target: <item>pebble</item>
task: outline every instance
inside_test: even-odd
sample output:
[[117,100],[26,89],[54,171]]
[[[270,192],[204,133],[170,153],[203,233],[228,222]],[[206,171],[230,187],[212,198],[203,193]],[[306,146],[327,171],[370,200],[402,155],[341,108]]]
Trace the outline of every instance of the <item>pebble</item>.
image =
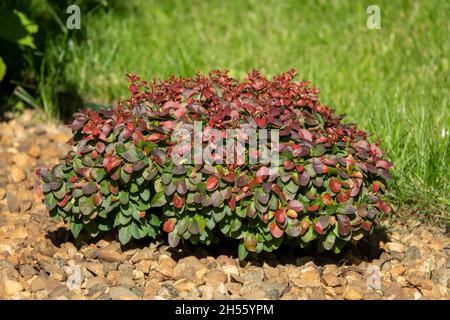
[[29,147],[29,148],[27,152],[28,155],[34,158],[38,158],[40,154],[41,151],[39,145],[35,143]]
[[204,264],[201,263],[195,256],[190,256],[179,260],[174,269],[174,279],[186,279],[194,281],[197,281],[202,278],[205,274],[207,270]]
[[98,253],[98,255],[99,259],[108,262],[122,262],[125,260],[124,259],[123,255],[119,252],[112,248],[107,246],[108,247],[101,248]]
[[243,270],[243,271],[240,275],[244,280],[244,282],[251,281],[263,281],[264,277],[264,272],[262,268],[254,266],[251,266],[247,269]]
[[130,290],[127,288],[122,287],[118,286],[119,287],[113,287],[109,288],[109,292],[108,293],[112,300],[134,300],[138,298],[138,296]]
[[21,168],[17,166],[11,166],[9,169],[9,177],[11,182],[14,183],[19,183],[25,180],[26,179],[26,175],[25,171]]
[[400,253],[404,253],[406,249],[405,246],[405,245],[395,242],[387,242],[385,245],[386,250],[389,252],[395,252],[395,251]]
[[336,287],[341,285],[341,283],[338,277],[335,275],[331,273],[325,273],[321,278],[323,283],[327,286],[332,287]]
[[310,269],[308,270],[302,270],[299,275],[298,278],[295,278],[291,279],[294,285],[301,288],[306,287],[319,287],[322,285],[321,282],[320,275],[318,271],[314,269]]
[[226,273],[220,270],[211,270],[205,275],[205,279],[206,283],[226,283],[228,279]]
[[362,292],[358,289],[354,287],[346,286],[344,289],[342,297],[347,300],[362,300],[363,296]]
[[47,290],[48,286],[48,281],[45,277],[39,276],[32,280],[30,288],[31,292],[36,292],[40,290]]

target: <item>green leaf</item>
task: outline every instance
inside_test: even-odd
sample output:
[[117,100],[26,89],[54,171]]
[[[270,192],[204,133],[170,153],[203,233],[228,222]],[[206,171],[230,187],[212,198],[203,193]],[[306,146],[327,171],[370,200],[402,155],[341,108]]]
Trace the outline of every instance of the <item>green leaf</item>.
[[238,254],[239,260],[243,260],[247,257],[248,253],[248,251],[247,251],[243,242],[242,241],[239,245],[238,250]]
[[322,244],[324,249],[329,250],[331,250],[335,244],[336,236],[333,232],[329,232],[327,236],[323,242]]
[[83,225],[82,223],[78,223],[72,222],[71,225],[71,231],[75,239],[76,238],[77,238],[81,230]]
[[94,211],[95,207],[92,197],[84,197],[84,196],[79,199],[79,207],[82,214],[87,216],[91,214]]
[[164,192],[159,192],[155,194],[155,195],[152,199],[151,203],[150,204],[151,207],[160,207],[166,204],[167,202]]
[[91,173],[94,178],[97,182],[99,182],[106,176],[106,172],[104,168],[93,168],[91,171]]
[[141,198],[145,201],[148,201],[150,197],[150,191],[149,189],[145,189],[141,191],[140,194]]
[[171,247],[175,247],[179,244],[180,238],[177,232],[173,231],[168,234],[168,242]]
[[224,210],[220,210],[217,212],[213,212],[213,218],[215,222],[220,222],[225,216],[225,212]]
[[147,234],[147,231],[144,224],[138,223],[133,223],[133,221],[130,225],[130,232],[132,237],[136,239],[140,239],[144,238]]
[[151,207],[150,202],[141,200],[139,199],[135,204],[137,210],[141,211],[145,211],[149,209]]
[[203,216],[199,215],[200,214],[195,214],[194,217],[195,220],[197,221],[198,225],[199,232],[203,232],[206,226],[206,222]]
[[148,236],[149,236],[154,239],[156,238],[157,234],[156,230],[152,227],[151,226],[147,226],[147,232]]
[[119,240],[122,245],[124,245],[129,242],[131,238],[131,234],[130,229],[131,224],[130,224],[126,226],[121,226],[123,227],[119,228]]
[[121,183],[122,181],[125,185],[126,184],[130,181],[131,177],[131,174],[130,174],[126,172],[125,171],[123,167],[121,167],[120,170],[120,177]]
[[56,199],[62,200],[66,195],[66,192],[65,185],[62,185],[60,189],[56,191],[53,192],[53,196],[54,195]]
[[161,222],[159,218],[159,217],[154,214],[150,214],[150,218],[148,222],[152,225],[157,227],[159,226]]
[[301,236],[301,240],[307,243],[311,242],[313,240],[317,237],[316,234],[315,234],[312,226],[311,225],[303,236]]
[[129,201],[129,193],[127,191],[123,190],[121,192],[120,190],[119,196],[119,200],[122,205],[126,205]]
[[126,146],[121,142],[119,142],[115,144],[115,150],[118,155],[122,156],[124,152],[128,151],[127,150]]
[[196,219],[192,219],[189,221],[188,230],[191,234],[195,235],[199,233],[199,224],[197,220]]

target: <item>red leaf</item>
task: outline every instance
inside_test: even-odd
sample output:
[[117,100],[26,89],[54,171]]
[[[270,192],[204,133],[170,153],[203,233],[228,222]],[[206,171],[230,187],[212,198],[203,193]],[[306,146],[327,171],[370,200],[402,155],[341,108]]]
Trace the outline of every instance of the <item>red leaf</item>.
[[292,170],[295,166],[295,164],[289,160],[288,159],[284,161],[284,169],[287,170]]
[[300,173],[304,171],[304,166],[302,165],[298,165],[297,167],[297,171],[300,172]]
[[67,193],[64,198],[59,202],[58,201],[58,206],[60,207],[64,207],[68,202],[70,197]]
[[340,181],[336,178],[331,178],[329,181],[329,185],[331,190],[335,193],[338,193],[340,191],[341,185]]
[[98,143],[97,141],[96,147],[95,145],[96,150],[99,154],[103,153],[106,147],[104,143],[100,141]]
[[163,225],[163,231],[167,233],[171,232],[173,231],[175,227],[175,222],[173,218],[166,220]]
[[311,212],[316,211],[319,209],[319,204],[317,203],[311,206],[307,206],[307,211]]
[[373,181],[372,186],[374,192],[378,192],[380,188],[380,187],[379,183],[375,182],[374,183]]
[[235,174],[231,172],[227,173],[224,177],[223,175],[223,180],[229,183],[233,183],[235,180]]
[[362,229],[368,232],[370,232],[371,229],[373,224],[369,221],[363,220],[361,223],[361,225]]
[[337,195],[337,199],[339,203],[343,203],[347,202],[350,198],[350,191],[351,193],[350,189],[349,191],[342,192]]
[[275,213],[275,217],[277,221],[281,224],[283,224],[285,221],[286,217],[285,208],[280,208],[282,209],[278,209]]
[[207,179],[206,184],[206,188],[209,192],[210,191],[214,189],[215,189],[218,183],[218,178],[215,176],[211,176]]
[[133,144],[137,146],[139,143],[140,142],[144,140],[144,137],[141,131],[136,131],[135,133],[134,131],[133,138]]
[[322,196],[322,201],[325,206],[329,206],[332,205],[333,201],[332,202],[331,195],[328,193],[324,193]]
[[102,194],[99,192],[97,192],[97,193],[93,195],[93,202],[96,207],[98,207],[102,202]]
[[130,164],[124,164],[122,168],[125,172],[129,174],[133,173],[133,166]]
[[123,131],[123,137],[125,140],[129,138],[133,134],[134,130],[134,125],[131,123],[127,123]]
[[234,195],[228,200],[228,204],[231,210],[234,211],[236,207],[236,195]]
[[147,138],[148,141],[156,141],[161,140],[164,136],[160,133],[154,133],[150,134]]
[[174,207],[178,209],[182,208],[182,207],[184,203],[184,202],[183,198],[179,197],[177,193],[175,193],[173,199],[173,203]]
[[382,200],[379,200],[376,205],[379,209],[385,213],[389,213],[390,212],[390,208],[388,204]]
[[109,190],[113,195],[117,195],[119,193],[119,189],[118,187],[114,187],[111,183],[108,183],[108,188]]
[[309,227],[309,221],[307,220],[302,220],[300,223],[302,230],[300,235],[302,235],[306,232]]
[[106,156],[103,161],[103,166],[106,170],[108,172],[112,172],[110,171],[120,165],[121,162],[119,158],[115,156],[111,155],[107,156]]
[[75,183],[77,181],[78,177],[76,176],[72,176],[69,180],[70,183]]
[[304,129],[300,129],[299,132],[300,137],[305,140],[310,141],[312,142],[313,138],[312,139],[312,135],[308,130]]
[[265,117],[259,118],[255,118],[255,121],[258,127],[260,128],[264,128],[266,125],[267,121],[267,117],[263,116]]
[[320,223],[319,222],[315,222],[313,225],[313,229],[318,233],[322,235],[323,234],[324,234],[323,228],[322,227]]
[[97,159],[98,155],[98,152],[95,150],[94,149],[91,153],[91,157],[93,160]]
[[379,160],[378,162],[377,160],[375,167],[378,168],[382,168],[386,170],[389,170],[391,166],[391,164],[387,161],[383,160]]
[[129,91],[134,95],[135,95],[139,93],[138,87],[136,85],[132,84],[129,87]]
[[279,238],[283,236],[284,230],[279,227],[275,222],[274,220],[270,225],[270,231],[273,237],[275,238]]

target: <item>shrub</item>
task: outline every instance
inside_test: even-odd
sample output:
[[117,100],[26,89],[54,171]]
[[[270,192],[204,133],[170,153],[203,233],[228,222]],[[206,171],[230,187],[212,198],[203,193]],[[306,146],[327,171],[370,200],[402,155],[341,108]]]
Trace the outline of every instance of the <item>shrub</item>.
[[[170,246],[177,246],[180,240],[208,244],[218,241],[222,235],[240,240],[239,255],[242,260],[250,252],[273,251],[284,242],[303,248],[314,242],[320,250],[331,250],[337,254],[347,242],[359,240],[377,224],[382,213],[391,210],[382,198],[390,178],[390,162],[384,159],[378,143],[368,142],[368,133],[357,129],[356,125],[342,123],[343,116],[334,116],[334,111],[320,104],[317,97],[319,91],[308,83],[294,81],[295,70],[275,76],[271,82],[254,70],[242,83],[228,76],[226,72],[215,71],[206,76],[198,75],[194,78],[171,77],[164,81],[147,82],[134,75],[129,75],[131,96],[113,109],[97,112],[85,110],[75,114],[72,126],[73,136],[69,142],[74,148],[61,162],[50,170],[40,169],[42,195],[51,215],[69,222],[75,238],[83,228],[92,236],[113,229],[118,230],[119,241],[124,244],[132,238],[154,237],[167,234]],[[266,146],[269,153],[278,150],[279,164],[275,168],[268,157],[260,163],[251,160],[262,158],[263,148],[251,149],[251,136],[241,129],[245,125],[253,130],[255,136],[267,132],[278,132],[279,142],[272,135]],[[220,138],[230,138],[230,132],[239,135],[244,148],[239,151],[237,143],[221,148]],[[176,134],[181,127],[201,122],[203,129],[195,141],[195,131],[181,131],[184,145]],[[203,159],[195,162],[190,152],[192,140],[203,149]],[[227,156],[221,162],[217,157],[225,148]],[[238,155],[244,158],[242,162],[236,161]],[[178,155],[185,161],[174,161]]]

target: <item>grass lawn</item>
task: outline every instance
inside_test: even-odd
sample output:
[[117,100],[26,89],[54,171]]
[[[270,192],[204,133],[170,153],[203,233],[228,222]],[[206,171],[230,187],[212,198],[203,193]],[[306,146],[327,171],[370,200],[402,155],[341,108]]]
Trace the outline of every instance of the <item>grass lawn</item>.
[[369,30],[366,26],[367,15],[366,8],[374,1],[300,1],[296,0],[252,1],[169,1],[129,0],[123,5],[116,5],[107,12],[92,12],[81,17],[82,28],[86,31],[86,40],[70,43],[69,62],[65,70],[67,79],[76,84],[82,97],[87,101],[106,103],[126,95],[125,72],[135,72],[149,79],[173,74],[186,76],[215,69],[228,69],[233,76],[243,77],[254,67],[269,76],[296,67],[300,79],[308,79],[322,90],[320,101],[348,115],[347,119],[374,133],[374,138],[382,137],[383,145],[394,164],[395,181],[393,185],[395,203],[400,212],[413,213],[429,221],[438,221],[449,224],[450,191],[450,154],[449,61],[450,1],[375,1],[381,10],[381,30]]

